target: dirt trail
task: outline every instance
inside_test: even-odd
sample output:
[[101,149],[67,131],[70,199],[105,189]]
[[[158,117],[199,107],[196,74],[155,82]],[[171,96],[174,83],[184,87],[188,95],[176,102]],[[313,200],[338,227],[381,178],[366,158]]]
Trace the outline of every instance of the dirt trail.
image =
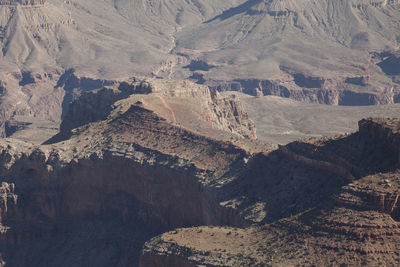
[[171,107],[165,100],[162,96],[156,96],[161,100],[164,107],[171,112],[172,119],[173,123],[174,123],[178,122],[176,120],[175,114],[172,108]]

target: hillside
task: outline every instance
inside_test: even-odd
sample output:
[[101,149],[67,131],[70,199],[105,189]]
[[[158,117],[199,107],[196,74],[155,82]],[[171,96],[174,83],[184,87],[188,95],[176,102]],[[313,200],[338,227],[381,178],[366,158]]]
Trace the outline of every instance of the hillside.
[[[145,243],[140,262],[140,266],[288,266],[399,266],[400,217],[399,188],[400,175],[398,171],[399,157],[399,120],[381,119],[379,120],[363,120],[359,122],[360,131],[353,135],[337,139],[310,140],[309,142],[294,142],[261,159],[259,167],[252,166],[250,175],[244,176],[251,181],[245,181],[242,185],[244,195],[260,201],[267,196],[267,201],[262,206],[270,223],[254,225],[246,228],[209,226],[186,228],[179,228],[156,237]],[[279,159],[287,167],[271,175],[272,166],[268,166],[273,154],[281,152],[286,157]],[[303,165],[295,167],[291,160]],[[256,189],[264,182],[264,190]],[[251,178],[256,174],[260,178]],[[288,165],[293,174],[287,170]]]
[[[71,91],[78,92],[102,87],[93,83],[80,85],[68,78],[73,72],[78,80],[99,80],[111,82],[134,76],[159,77],[181,79],[191,79],[222,91],[229,90],[241,91],[253,95],[275,95],[308,102],[336,105],[362,105],[389,104],[399,101],[399,30],[400,5],[397,0],[371,2],[366,0],[335,1],[331,0],[315,1],[236,0],[224,1],[129,1],[123,0],[109,1],[64,1],[58,0],[36,1],[19,1],[1,0],[0,5],[0,61],[1,122],[8,120],[10,111],[23,115],[37,116],[60,120],[61,110],[60,104],[66,107],[71,100]],[[46,116],[40,112],[45,105],[51,107]]]
[[297,262],[305,266],[331,263],[335,267],[346,261],[352,267],[361,263],[376,264],[383,261],[389,266],[398,264],[398,205],[399,121],[395,119],[360,120],[358,132],[333,138],[316,138],[290,143],[277,149],[256,139],[255,128],[238,98],[211,92],[206,86],[184,81],[134,78],[86,93],[71,103],[58,133],[41,145],[10,138],[0,139],[1,210],[0,250],[2,266],[160,266],[204,264],[211,266],[230,266]]

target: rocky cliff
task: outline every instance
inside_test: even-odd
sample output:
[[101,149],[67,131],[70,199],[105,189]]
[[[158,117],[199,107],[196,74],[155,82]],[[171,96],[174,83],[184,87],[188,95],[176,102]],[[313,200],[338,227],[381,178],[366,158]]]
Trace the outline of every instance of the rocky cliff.
[[292,264],[314,265],[341,264],[359,265],[364,261],[373,265],[381,261],[397,265],[399,215],[397,130],[400,124],[398,120],[370,119],[361,121],[359,132],[330,139],[326,138],[297,141],[272,151],[253,140],[243,137],[253,132],[244,109],[236,97],[223,97],[204,86],[170,80],[164,83],[159,79],[132,79],[86,93],[70,105],[59,134],[44,145],[35,145],[13,139],[1,139],[0,144],[0,213],[1,217],[0,246],[2,264],[14,266],[42,266],[45,261],[50,266],[90,265],[103,266],[129,266],[139,264],[143,266],[193,266],[197,265],[220,266]]
[[[239,136],[256,139],[256,131],[254,123],[250,120],[242,105],[239,100],[234,97],[222,97],[217,92],[211,93],[207,86],[199,85],[186,81],[163,80],[157,79],[138,79],[134,78],[129,81],[120,83],[117,85],[86,93],[77,100],[71,103],[69,107],[70,112],[66,116],[61,124],[60,129],[61,133],[68,135],[69,131],[73,129],[88,123],[106,119],[115,108],[111,106],[119,100],[125,99],[131,96],[131,98],[122,102],[124,106],[129,106],[129,103],[139,103],[144,107],[152,109],[165,117],[174,124],[178,124],[201,133],[207,131],[209,136],[211,129],[227,131]],[[198,112],[201,118],[196,118],[190,116],[189,103],[196,103]],[[197,122],[200,119],[204,123],[201,128]],[[176,103],[180,100],[183,103]],[[185,102],[185,106],[181,105]]]
[[[261,161],[265,169],[251,165],[252,173],[246,177],[254,177],[260,171],[264,179],[247,181],[244,195],[248,194],[261,203],[266,194],[272,194],[271,198],[263,206],[268,217],[277,217],[269,224],[247,228],[213,227],[208,226],[179,229],[160,235],[145,243],[141,260],[141,266],[173,266],[174,261],[189,266],[272,266],[282,264],[286,266],[294,265],[307,266],[316,265],[349,266],[372,265],[383,263],[388,266],[395,266],[399,264],[398,246],[400,238],[399,207],[399,179],[397,154],[399,150],[391,143],[400,124],[399,120],[381,119],[360,121],[360,133],[333,139],[312,139],[308,141],[293,143],[279,149],[286,168],[296,168],[296,174],[289,178],[287,172],[280,177],[276,171],[274,180],[268,183],[266,170],[270,168],[268,157],[264,157]],[[266,182],[261,194],[249,184]],[[302,178],[301,168],[310,168]],[[311,195],[320,195],[319,199],[310,200]],[[301,163],[303,167],[297,166],[291,160]],[[289,205],[290,196],[296,200]],[[352,179],[348,179],[348,173],[352,173]],[[305,189],[306,198],[301,191]],[[241,203],[237,202],[236,207],[240,207]],[[365,156],[367,152],[374,155]],[[329,184],[333,179],[337,181]],[[245,201],[242,196],[241,202]]]
[[65,72],[58,70],[51,72],[32,72],[30,71],[10,73],[0,78],[0,97],[1,101],[0,112],[0,137],[8,137],[6,127],[8,121],[15,121],[16,116],[32,117],[44,120],[58,123],[67,113],[69,103],[80,96],[81,93],[91,90],[99,89],[105,86],[114,84],[117,81],[96,79],[86,77],[82,77],[75,73],[73,69]]
[[[374,120],[361,120],[359,123],[359,130],[360,134],[365,135],[365,136],[385,143],[387,147],[396,153],[399,153],[400,149],[400,138],[398,120],[396,119],[376,119]],[[399,155],[399,163],[400,161],[400,153]]]
[[[303,102],[317,103],[321,104],[350,106],[355,105],[373,105],[399,103],[400,88],[396,85],[388,85],[380,91],[375,91],[375,86],[368,83],[369,76],[351,77],[346,77],[342,79],[327,79],[319,77],[310,77],[300,73],[294,74],[290,77],[286,79],[269,80],[253,79],[240,79],[229,82],[217,81],[209,81],[210,87],[216,90],[223,91],[237,91],[256,96],[268,95],[284,97]],[[354,90],[355,86],[359,90]]]
[[[68,266],[77,256],[79,261],[100,266],[107,264],[124,266],[137,264],[141,245],[151,236],[173,228],[203,224],[243,226],[249,224],[248,220],[239,216],[236,210],[219,204],[213,184],[232,169],[239,169],[246,165],[246,160],[253,152],[242,149],[249,143],[249,147],[255,146],[235,133],[225,125],[235,125],[236,129],[245,128],[249,124],[240,124],[248,119],[239,102],[226,100],[229,106],[220,105],[216,100],[225,101],[222,97],[212,96],[206,86],[198,86],[196,90],[185,92],[179,83],[163,85],[161,81],[154,82],[135,79],[85,94],[72,104],[61,128],[61,141],[52,140],[50,145],[39,146],[11,139],[2,139],[1,144],[1,158],[0,174],[2,178],[1,197],[1,239],[0,246],[3,264],[15,266],[42,265],[45,251],[52,250],[52,244],[59,244],[63,240],[71,246],[91,246],[95,242],[94,250],[103,249],[107,255],[104,261],[99,261],[91,251],[80,256],[64,247],[67,258],[59,254],[52,261],[54,266]],[[202,118],[206,113],[212,119],[221,117],[219,121],[204,121],[204,128],[192,130],[190,122],[193,118]],[[201,114],[190,113],[184,109],[186,101],[197,101]],[[112,233],[131,235],[131,240],[124,243],[110,241]],[[226,141],[205,136],[206,131],[210,136],[223,137]],[[243,148],[233,144],[234,139],[229,138],[234,136]],[[64,232],[80,236],[72,238]],[[35,252],[27,252],[35,244]],[[221,114],[214,112],[217,107]]]
[[[338,105],[368,105],[396,103],[400,100],[398,35],[399,1],[358,1],[336,2],[332,0],[325,0],[317,2],[273,1],[268,2],[256,0],[242,1],[233,0],[218,2],[209,0],[190,2],[182,0],[149,2],[141,1],[130,4],[122,0],[100,2],[93,0],[83,2],[56,0],[46,2],[42,0],[0,0],[0,40],[2,64],[0,68],[0,123],[10,119],[15,111],[18,115],[35,116],[58,120],[66,113],[66,107],[81,90],[85,82],[104,82],[99,86],[89,87],[94,90],[126,77],[139,76],[179,79],[187,78],[220,90],[238,90],[254,95],[277,95],[301,101]],[[68,86],[57,86],[60,76],[67,77],[70,69],[76,69],[76,79],[82,81],[82,86],[72,88]],[[76,80],[72,77],[66,81],[72,86]]]

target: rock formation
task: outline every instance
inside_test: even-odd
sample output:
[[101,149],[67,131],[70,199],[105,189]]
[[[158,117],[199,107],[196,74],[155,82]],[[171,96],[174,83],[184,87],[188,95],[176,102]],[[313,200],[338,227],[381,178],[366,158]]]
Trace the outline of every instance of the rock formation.
[[0,0],[0,137],[9,137],[30,129],[33,120],[42,120],[50,124],[41,133],[60,123],[60,132],[47,140],[49,133],[37,136],[34,143],[12,138],[0,139],[0,266],[208,266],[276,266],[382,265],[399,266],[399,260],[399,182],[400,144],[398,119],[366,119],[359,122],[359,132],[342,136],[297,141],[275,149],[257,140],[255,127],[238,98],[221,92],[238,91],[257,96],[272,95],[307,102],[335,105],[370,105],[400,103],[399,80],[400,2],[396,0],[301,1],[297,0],[149,1]]
[[[399,178],[397,155],[400,149],[391,143],[397,138],[400,121],[391,119],[361,120],[359,133],[334,140],[312,140],[302,143],[293,143],[279,149],[287,157],[315,169],[308,173],[308,177],[292,177],[298,187],[292,194],[296,199],[294,204],[288,205],[282,198],[284,194],[291,195],[289,184],[282,177],[272,185],[272,190],[264,189],[264,194],[275,192],[271,199],[281,198],[278,203],[281,213],[275,213],[272,207],[265,213],[269,216],[276,214],[278,219],[269,224],[241,228],[205,226],[180,229],[165,233],[145,243],[139,266],[171,266],[178,264],[185,266],[272,266],[276,265],[323,266],[355,266],[384,264],[388,266],[397,266],[399,262],[400,225],[399,218],[400,203]],[[301,196],[302,187],[308,187],[309,195],[321,194],[321,199],[308,207],[303,207],[300,211],[296,205],[308,203]],[[375,158],[376,165],[367,165],[368,159],[365,155],[358,159],[356,155],[366,148],[372,152],[380,155]],[[318,189],[305,184],[318,170],[323,170],[325,174],[319,174],[320,184]],[[329,173],[334,174],[337,178],[341,176],[345,179],[330,185],[324,183],[328,180],[320,181]],[[339,168],[346,168],[355,175],[352,182]],[[290,209],[291,216],[284,215],[284,206]],[[279,184],[285,184],[285,191],[279,191]],[[326,186],[336,188],[330,192],[326,191]],[[254,191],[247,194],[259,199]],[[391,164],[380,165],[387,159]],[[385,155],[384,149],[392,151]],[[349,147],[346,151],[340,148]],[[330,164],[338,164],[336,168]],[[379,148],[378,143],[384,146]]]
[[[222,97],[216,91],[212,94],[207,86],[199,85],[186,81],[164,81],[156,79],[133,79],[128,82],[122,82],[116,86],[101,89],[95,92],[91,91],[81,96],[78,101],[72,102],[69,108],[69,112],[66,116],[61,124],[60,129],[61,133],[67,134],[71,130],[88,123],[106,119],[111,113],[113,109],[112,104],[131,95],[136,95],[139,106],[150,107],[160,101],[162,110],[157,110],[175,124],[179,124],[189,127],[196,127],[195,131],[203,131],[197,121],[199,120],[203,121],[205,127],[213,127],[252,139],[256,139],[256,132],[254,124],[248,117],[239,100],[234,97]],[[190,116],[188,107],[178,107],[174,108],[174,103],[168,100],[180,99],[187,104],[191,102],[196,103],[201,110],[197,116],[201,114],[201,118],[195,118]],[[142,95],[142,99],[137,97]],[[187,108],[187,110],[182,110],[182,108]],[[190,122],[190,118],[195,121]],[[190,123],[194,124],[189,126]]]
[[[94,80],[113,81],[133,76],[157,77],[179,79],[188,78],[218,90],[236,90],[255,95],[275,95],[302,101],[335,105],[368,105],[398,103],[400,99],[399,78],[398,68],[399,64],[399,1],[379,1],[353,0],[340,3],[332,0],[312,2],[250,0],[246,1],[227,0],[222,2],[208,0],[191,2],[181,0],[167,1],[137,1],[133,3],[117,0],[113,3],[89,0],[85,2],[56,0],[49,1],[37,0],[1,0],[0,45],[1,49],[0,84],[1,101],[0,106],[0,124],[14,112],[42,116],[41,111],[46,105],[50,107],[47,116],[61,120],[59,110],[54,110],[62,102],[65,106],[72,100],[70,91],[64,92],[54,84],[59,76],[75,68],[78,77]],[[31,73],[32,79],[25,80],[24,73]],[[23,98],[15,107],[15,97]],[[330,6],[336,11],[328,12]],[[43,79],[34,78],[39,74]],[[10,77],[17,73],[20,77]],[[37,104],[40,108],[32,109]]]
[[53,122],[59,122],[67,113],[68,106],[70,102],[79,97],[82,92],[101,88],[106,85],[111,85],[117,82],[113,80],[104,80],[78,76],[72,69],[65,72],[57,71],[51,73],[43,72],[16,72],[3,77],[0,82],[0,97],[1,101],[0,110],[0,137],[7,137],[11,135],[7,133],[6,127],[9,122],[18,123],[15,117],[20,116],[33,117]]
[[[294,74],[293,77],[286,80],[279,79],[275,80],[249,79],[238,79],[228,82],[221,81],[209,82],[210,87],[216,90],[223,91],[238,91],[255,96],[266,95],[278,96],[292,99],[298,101],[334,105],[342,105],[346,106],[359,105],[372,105],[398,103],[400,92],[398,86],[390,86],[379,92],[373,92],[372,86],[366,83],[367,78],[363,77],[348,77],[341,79],[330,80],[317,77],[308,77],[301,74]],[[351,89],[354,85],[361,86],[365,88],[362,92],[358,92]]]
[[[248,223],[232,209],[219,205],[214,192],[206,186],[235,166],[244,166],[246,157],[258,149],[256,144],[243,138],[239,133],[254,133],[254,127],[246,128],[252,125],[237,99],[226,99],[221,96],[211,96],[208,87],[185,82],[131,79],[93,92],[83,94],[80,99],[72,103],[62,125],[60,134],[50,141],[51,145],[38,146],[11,139],[2,139],[0,152],[2,185],[1,190],[1,235],[0,242],[3,264],[22,267],[32,261],[34,265],[42,265],[39,255],[50,249],[49,245],[61,239],[74,246],[75,242],[91,244],[93,237],[81,237],[76,240],[64,235],[65,231],[77,234],[87,226],[101,231],[108,228],[106,221],[120,229],[130,226],[136,229],[127,231],[132,236],[140,236],[124,245],[118,242],[104,247],[112,254],[124,253],[117,263],[108,257],[103,263],[97,262],[95,256],[83,255],[80,259],[90,264],[124,264],[132,256],[135,265],[138,261],[141,245],[152,235],[177,226],[187,226],[204,224],[241,226]],[[18,256],[37,241],[36,252],[25,257]],[[64,262],[54,261],[54,265],[67,264],[76,256],[72,256]],[[199,106],[196,110],[186,109],[193,101]],[[201,124],[194,120],[202,120],[203,116],[209,118]],[[101,238],[107,240],[111,238],[107,232]],[[75,114],[87,114],[83,118]],[[193,125],[202,126],[195,129]]]
[[112,83],[94,91],[84,93],[70,105],[59,134],[48,140],[46,145],[36,145],[11,138],[0,140],[0,208],[1,221],[0,242],[1,262],[2,266],[42,266],[45,261],[50,266],[88,265],[139,266],[193,266],[198,265],[219,266],[297,264],[304,265],[377,264],[398,265],[399,237],[399,161],[398,132],[400,121],[395,119],[367,119],[359,122],[359,132],[349,135],[293,142],[276,150],[248,137],[254,137],[254,127],[237,98],[222,96],[205,86],[182,81],[133,78],[125,81]]

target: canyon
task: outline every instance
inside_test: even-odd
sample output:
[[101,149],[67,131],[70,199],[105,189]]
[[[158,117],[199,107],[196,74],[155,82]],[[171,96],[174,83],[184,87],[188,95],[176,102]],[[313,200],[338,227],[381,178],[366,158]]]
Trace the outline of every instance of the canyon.
[[[69,103],[85,92],[121,82],[131,77],[164,78],[193,81],[208,86],[212,91],[245,93],[263,100],[262,96],[277,96],[305,103],[347,106],[395,105],[400,100],[399,77],[399,1],[375,1],[353,0],[340,2],[329,0],[315,2],[244,0],[214,1],[207,0],[197,1],[131,1],[121,0],[100,2],[91,0],[81,2],[56,0],[38,1],[0,1],[0,137],[12,136],[16,125],[30,125],[48,137],[56,133],[56,129],[67,113]],[[285,129],[276,137],[265,132],[267,142],[278,143],[292,141],[297,138],[326,135],[327,129],[311,133],[291,134],[282,136],[282,132],[296,132],[297,129]],[[356,130],[351,126],[365,114],[347,123],[347,130]],[[251,117],[263,117],[263,112],[254,112]],[[261,110],[266,103],[260,100],[256,103]],[[374,112],[373,116],[380,116],[381,112]],[[48,135],[42,126],[48,127]],[[40,124],[41,129],[32,124]]]
[[[303,165],[296,168],[297,176],[275,175],[270,177],[276,179],[255,198],[261,199],[272,194],[266,203],[267,224],[259,223],[246,227],[218,226],[214,225],[185,228],[178,228],[153,238],[145,243],[139,266],[373,266],[377,265],[394,266],[399,265],[400,211],[399,174],[398,170],[399,158],[399,120],[382,119],[376,120],[360,120],[358,133],[334,139],[316,139],[298,143],[294,142],[277,150],[288,169],[291,160]],[[263,179],[248,181],[252,186],[257,182],[268,182],[270,166],[258,170],[252,166],[252,174],[259,172]],[[305,177],[300,176],[300,169],[310,168]],[[250,186],[249,196],[253,196],[258,191]],[[269,160],[265,155],[260,166],[266,165]],[[297,200],[292,204],[286,200],[291,197]],[[279,190],[283,183],[284,190]],[[315,174],[318,178],[312,181]],[[278,197],[277,203],[272,202]],[[375,163],[367,163],[371,160]]]
[[[0,1],[0,61],[1,127],[13,113],[25,116],[37,116],[47,120],[60,122],[73,95],[77,95],[82,90],[101,88],[100,80],[107,84],[124,80],[132,76],[180,79],[188,79],[221,91],[238,91],[255,96],[268,95],[279,96],[305,102],[335,105],[370,105],[398,103],[400,98],[399,77],[399,1],[370,1],[362,0],[340,1],[326,0],[317,2],[311,1],[240,0],[218,1],[203,0],[199,1],[129,1],[125,0],[101,1],[87,0],[83,2],[54,0],[13,1]],[[77,88],[73,76],[82,81],[82,85]],[[42,109],[48,106],[46,114],[42,114]]]
[[72,102],[61,124],[60,131],[41,145],[14,138],[0,139],[1,214],[0,249],[2,266],[82,266],[87,265],[112,266],[258,266],[299,264],[303,266],[331,264],[336,267],[343,263],[351,265],[384,263],[388,266],[397,266],[399,258],[399,176],[398,172],[400,137],[398,119],[367,119],[359,121],[359,132],[328,138],[315,138],[293,142],[277,148],[257,140],[255,127],[237,97],[221,95],[205,86],[186,81],[133,78],[86,92]]
[[400,0],[189,0],[103,0],[0,0],[0,267],[19,266],[161,266],[400,266],[400,121],[397,117],[400,110]]

